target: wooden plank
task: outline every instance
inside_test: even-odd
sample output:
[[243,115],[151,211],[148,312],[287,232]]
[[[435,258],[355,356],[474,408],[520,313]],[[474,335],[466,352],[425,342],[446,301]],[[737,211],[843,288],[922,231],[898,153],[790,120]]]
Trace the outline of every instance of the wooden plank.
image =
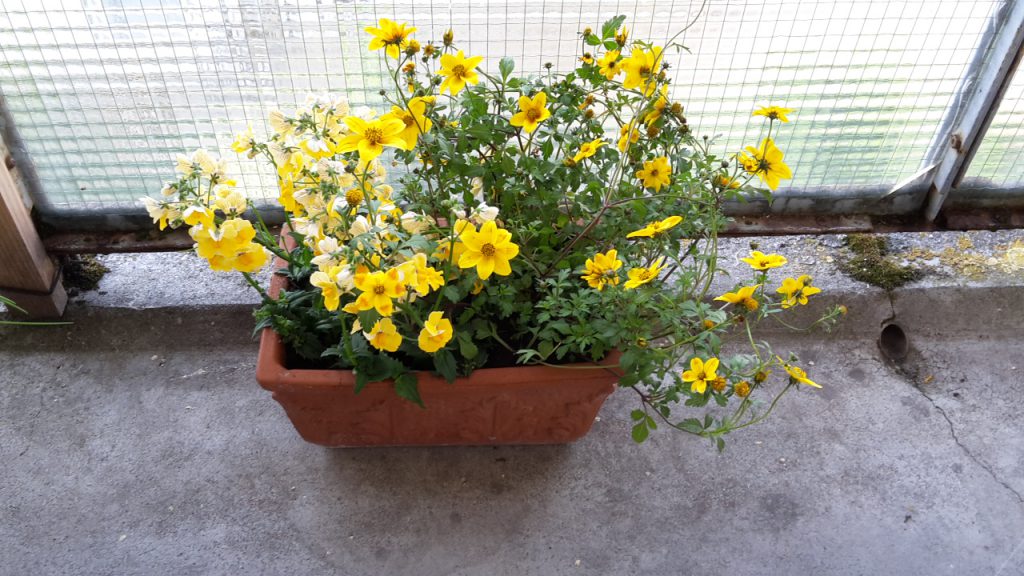
[[22,200],[17,185],[6,167],[0,167],[0,293],[12,299],[32,317],[43,318],[56,318],[62,315],[68,299],[60,282],[59,270],[47,254],[29,213]]

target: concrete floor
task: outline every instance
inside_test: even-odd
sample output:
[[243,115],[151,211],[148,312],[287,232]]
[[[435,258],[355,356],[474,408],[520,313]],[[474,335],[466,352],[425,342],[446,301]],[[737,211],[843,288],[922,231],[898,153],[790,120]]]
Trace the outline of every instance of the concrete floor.
[[[771,420],[732,437],[724,455],[694,438],[659,431],[640,447],[629,439],[630,394],[612,396],[590,435],[574,445],[540,447],[329,450],[301,442],[277,404],[252,379],[256,351],[246,306],[202,301],[199,293],[225,294],[200,282],[184,303],[174,290],[114,271],[96,296],[73,305],[68,329],[0,329],[0,574],[301,574],[476,575],[779,574],[1024,575],[1024,331],[1023,285],[916,286],[897,291],[892,299],[876,289],[841,281],[831,295],[852,308],[847,324],[832,336],[772,336],[776,349],[797,351],[823,390],[805,389],[785,401]],[[894,313],[914,348],[902,366],[884,360],[875,345],[880,323]]]

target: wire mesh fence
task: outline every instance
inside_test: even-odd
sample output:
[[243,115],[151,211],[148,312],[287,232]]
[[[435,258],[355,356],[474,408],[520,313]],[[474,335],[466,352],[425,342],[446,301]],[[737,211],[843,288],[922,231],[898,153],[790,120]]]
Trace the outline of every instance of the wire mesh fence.
[[[799,110],[780,140],[795,171],[789,190],[822,189],[840,199],[851,187],[889,185],[917,171],[972,57],[985,24],[1001,0],[748,0],[589,2],[526,0],[498,2],[437,1],[191,0],[4,0],[0,12],[0,87],[38,171],[47,204],[58,209],[139,209],[135,199],[159,189],[175,154],[199,146],[235,158],[229,147],[234,134],[249,125],[264,131],[266,113],[275,106],[287,110],[302,102],[307,93],[343,92],[354,105],[380,106],[384,64],[379,53],[369,53],[364,28],[384,17],[413,24],[421,41],[436,40],[450,27],[465,52],[485,56],[485,68],[495,71],[500,56],[514,56],[519,70],[541,74],[549,61],[556,72],[571,69],[583,49],[578,31],[625,13],[631,36],[663,43],[692,20],[697,23],[678,39],[690,51],[670,52],[671,99],[682,103],[696,133],[714,138],[723,154],[756,142],[762,124],[749,116],[755,105],[780,104]],[[998,185],[1019,180],[1021,107],[1019,80],[1014,98],[975,169]],[[274,177],[252,162],[238,156],[233,173],[253,198],[276,198]]]
[[1024,186],[1024,73],[1018,73],[1008,88],[1006,93],[983,141],[965,176],[973,187],[994,189]]

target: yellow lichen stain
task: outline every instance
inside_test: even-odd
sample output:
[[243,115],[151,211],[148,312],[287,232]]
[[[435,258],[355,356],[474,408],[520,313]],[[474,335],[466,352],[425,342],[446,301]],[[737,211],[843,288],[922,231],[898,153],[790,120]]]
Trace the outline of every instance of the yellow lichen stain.
[[993,255],[987,256],[971,251],[975,246],[969,237],[961,236],[956,243],[956,247],[948,247],[940,252],[918,247],[898,256],[906,261],[921,264],[937,260],[940,264],[951,269],[961,276],[971,280],[978,280],[993,272],[999,272],[1013,275],[1024,274],[1024,240],[1015,240],[1011,245],[1001,244],[995,246]]

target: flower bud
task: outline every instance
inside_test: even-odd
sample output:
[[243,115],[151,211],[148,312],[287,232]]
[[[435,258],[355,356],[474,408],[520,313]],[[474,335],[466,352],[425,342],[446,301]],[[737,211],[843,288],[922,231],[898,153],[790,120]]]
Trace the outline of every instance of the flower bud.
[[725,390],[727,383],[726,379],[723,377],[719,377],[712,381],[711,382],[711,388],[716,392],[721,392]]
[[766,371],[757,371],[754,376],[754,381],[759,384],[760,384],[766,381],[770,373]]
[[414,39],[410,39],[407,46],[405,51],[407,55],[411,56],[419,52],[421,47],[419,42]]
[[583,36],[588,36],[592,34],[592,29],[589,27],[588,27],[584,29],[582,33]]
[[452,29],[448,29],[444,34],[442,39],[444,46],[449,47],[453,44],[454,34]]
[[746,381],[742,381],[734,385],[733,390],[737,397],[743,398],[747,397],[750,393],[751,389],[750,383]]
[[584,113],[584,115],[586,119],[590,119],[594,118],[595,114],[595,113],[592,108],[587,108]]

